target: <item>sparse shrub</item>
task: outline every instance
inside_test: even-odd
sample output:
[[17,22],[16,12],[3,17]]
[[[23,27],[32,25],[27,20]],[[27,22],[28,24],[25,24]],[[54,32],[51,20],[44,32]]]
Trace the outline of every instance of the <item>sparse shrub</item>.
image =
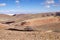
[[45,17],[45,15],[42,15],[42,17]]
[[54,30],[54,32],[60,32],[60,30]]
[[60,12],[56,12],[56,16],[60,16]]
[[47,14],[46,16],[51,16]]
[[26,23],[26,22],[25,21],[20,24],[23,25]]
[[24,28],[25,31],[33,31],[33,30],[30,26],[26,26],[28,27]]
[[53,16],[54,16],[54,14],[50,14]]

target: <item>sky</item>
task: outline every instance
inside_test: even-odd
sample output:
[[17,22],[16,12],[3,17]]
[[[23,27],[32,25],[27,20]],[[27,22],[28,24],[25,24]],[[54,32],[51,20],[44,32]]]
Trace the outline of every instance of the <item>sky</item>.
[[15,14],[18,13],[16,14],[23,13],[36,13],[49,12],[55,12],[60,11],[60,0],[0,0],[0,15],[2,13],[6,14],[11,13],[11,14]]

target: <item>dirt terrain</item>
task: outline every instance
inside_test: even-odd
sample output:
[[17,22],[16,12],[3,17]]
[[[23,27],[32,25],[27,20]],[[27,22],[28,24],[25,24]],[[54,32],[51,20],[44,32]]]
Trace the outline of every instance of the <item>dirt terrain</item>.
[[52,12],[48,13],[44,13],[30,14],[17,14],[10,16],[11,15],[0,14],[0,40],[60,40],[60,12]]
[[30,32],[26,31],[12,31],[4,30],[0,30],[0,40],[60,40],[60,33],[51,32],[47,32],[43,31],[45,32],[37,31],[30,31],[32,32],[28,31]]

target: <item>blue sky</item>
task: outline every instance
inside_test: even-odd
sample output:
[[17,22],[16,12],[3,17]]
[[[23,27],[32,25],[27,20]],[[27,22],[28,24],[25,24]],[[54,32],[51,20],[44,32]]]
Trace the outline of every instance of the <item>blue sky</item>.
[[0,13],[7,13],[5,14],[11,13],[15,14],[16,13],[35,13],[48,12],[53,12],[60,11],[60,0],[0,0]]

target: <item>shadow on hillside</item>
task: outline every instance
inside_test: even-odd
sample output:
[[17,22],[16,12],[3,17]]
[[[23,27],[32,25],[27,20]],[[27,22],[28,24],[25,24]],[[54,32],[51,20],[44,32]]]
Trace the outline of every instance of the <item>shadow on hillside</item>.
[[26,29],[22,30],[11,28],[5,30],[17,31],[36,31],[34,30],[24,30]]

